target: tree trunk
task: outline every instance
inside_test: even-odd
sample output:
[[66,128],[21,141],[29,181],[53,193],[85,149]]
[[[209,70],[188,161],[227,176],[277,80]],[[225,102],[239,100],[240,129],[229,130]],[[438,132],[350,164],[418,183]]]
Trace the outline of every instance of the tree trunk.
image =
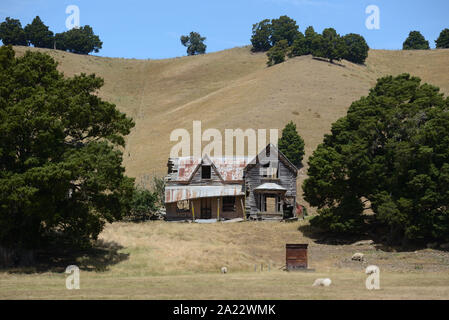
[[0,266],[3,267],[27,266],[32,266],[35,262],[35,254],[33,250],[22,249],[22,250],[7,248],[0,246]]
[[0,266],[3,267],[9,267],[14,266],[15,256],[15,254],[13,250],[5,248],[1,246],[0,247]]

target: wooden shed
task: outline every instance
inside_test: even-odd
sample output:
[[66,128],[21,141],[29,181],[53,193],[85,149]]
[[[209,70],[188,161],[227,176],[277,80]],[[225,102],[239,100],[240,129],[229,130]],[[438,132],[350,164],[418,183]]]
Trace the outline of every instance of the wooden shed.
[[308,244],[286,244],[286,270],[291,271],[301,269],[308,269],[308,253],[307,255],[308,248]]

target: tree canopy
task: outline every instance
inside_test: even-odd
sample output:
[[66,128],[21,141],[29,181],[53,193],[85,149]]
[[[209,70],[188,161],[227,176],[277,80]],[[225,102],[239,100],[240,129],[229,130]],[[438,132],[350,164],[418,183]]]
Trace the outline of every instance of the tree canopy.
[[45,48],[52,48],[56,47],[56,49],[81,54],[88,54],[92,52],[99,52],[103,44],[100,40],[99,36],[94,34],[92,27],[88,25],[72,29],[65,32],[54,34],[42,21],[38,15],[33,20],[31,24],[29,24],[23,29],[19,20],[7,18],[4,22],[0,24],[0,38],[5,45],[23,45],[27,46],[31,44],[36,47]]
[[[445,241],[449,239],[449,98],[443,96],[437,87],[427,84],[422,84],[419,78],[405,74],[395,77],[389,76],[380,79],[367,96],[351,104],[346,116],[340,119],[332,125],[331,134],[325,136],[323,143],[318,146],[309,160],[308,178],[303,185],[305,199],[313,206],[318,207],[319,215],[311,220],[311,224],[331,232],[352,233],[370,230],[376,225],[384,230],[391,242],[397,242],[413,240],[422,241],[431,239]],[[374,214],[369,217],[363,214],[371,209]]]
[[31,24],[26,25],[24,29],[28,42],[37,48],[53,48],[54,41],[54,37],[53,32],[48,29],[48,25],[47,27],[37,15]]
[[[335,60],[347,59],[349,61],[360,64],[364,63],[368,55],[369,48],[364,38],[360,35],[352,33],[342,37],[332,28],[325,28],[321,34],[316,33],[313,27],[309,26],[305,31],[305,35],[300,31],[296,21],[285,15],[273,20],[265,19],[253,25],[251,41],[253,52],[263,51],[267,51],[268,60],[266,65],[271,66],[278,63],[284,62],[286,53],[291,58],[297,56],[307,55],[311,54],[316,57],[320,57],[329,59],[331,63]],[[275,47],[280,41],[285,41],[279,46]],[[287,47],[285,51],[285,42]]]
[[180,40],[183,46],[187,47],[187,53],[190,57],[190,55],[204,54],[206,51],[206,47],[207,47],[204,43],[204,42],[207,38],[201,36],[199,33],[195,32],[190,32],[190,34],[181,36]]
[[369,48],[364,38],[360,35],[352,33],[346,35],[342,38],[334,29],[330,28],[324,29],[322,34],[316,33],[313,27],[309,26],[306,30],[304,35],[300,32],[298,32],[295,40],[289,49],[289,57],[299,56],[312,54],[313,56],[325,58],[331,61],[344,59],[359,64],[363,64],[365,61],[368,55]]
[[318,35],[313,39],[312,44],[312,52],[313,56],[325,58],[329,59],[331,63],[335,60],[340,61],[346,54],[347,50],[346,45],[344,41],[336,31],[335,29],[331,28],[327,28],[323,30],[322,35]]
[[12,19],[8,16],[0,25],[0,38],[4,45],[16,45],[27,46],[28,44],[25,31],[23,29],[20,21],[16,19]]
[[296,124],[291,121],[285,126],[282,132],[282,136],[279,140],[278,145],[280,151],[299,169],[302,165],[303,157],[305,153],[304,148],[304,141],[297,131]]
[[0,243],[3,247],[16,249],[41,247],[55,237],[76,245],[84,246],[97,237],[106,222],[118,221],[128,209],[133,190],[133,179],[125,177],[120,148],[125,144],[124,138],[134,125],[133,121],[117,110],[115,105],[102,100],[97,93],[104,81],[94,75],[81,74],[67,79],[57,71],[57,63],[47,54],[27,51],[23,57],[15,58],[13,48],[4,45],[0,50]]
[[31,44],[35,47],[44,48],[53,48],[54,44],[54,36],[53,32],[49,30],[49,27],[45,25],[42,21],[38,15],[33,19],[32,23],[27,25],[24,29],[25,33],[26,33],[26,37],[30,44]]
[[264,51],[268,51],[271,47],[271,39],[272,29],[271,22],[268,18],[253,25],[251,41],[252,45],[252,52]]
[[281,40],[286,40],[288,47],[292,45],[295,39],[298,37],[299,29],[296,21],[285,15],[280,17],[277,19],[273,19],[270,21],[269,19],[265,19],[253,25],[251,41],[252,45],[252,52],[263,51],[267,51],[274,46]]
[[61,50],[68,51],[73,53],[82,54],[88,54],[92,52],[97,52],[101,49],[103,44],[100,40],[99,36],[94,34],[93,29],[89,25],[85,25],[78,28],[74,28],[65,32],[56,34],[55,37],[56,49]]
[[287,55],[288,45],[287,40],[281,40],[272,47],[267,53],[268,60],[267,61],[267,65],[270,66],[281,63],[285,61],[285,56]]
[[272,19],[271,24],[271,28],[272,32],[271,37],[271,43],[273,47],[276,43],[282,40],[286,40],[288,46],[291,46],[298,35],[299,29],[298,24],[297,26],[296,21],[289,17],[284,15],[279,17],[278,19]]
[[430,49],[429,43],[419,31],[411,31],[406,39],[403,44],[403,50],[425,50]]
[[318,34],[317,34],[312,26],[309,26],[305,31],[305,45],[306,53],[304,54],[312,54],[312,45],[313,41]]
[[443,30],[442,31],[436,41],[435,41],[437,50],[438,49],[449,48],[449,29],[447,28]]
[[310,50],[307,46],[307,44],[305,36],[300,32],[298,32],[298,34],[292,45],[290,47],[288,54],[289,57],[300,56],[310,54]]
[[346,46],[346,52],[343,58],[349,61],[359,64],[363,64],[368,56],[369,47],[365,40],[361,35],[351,33],[344,36],[343,40]]

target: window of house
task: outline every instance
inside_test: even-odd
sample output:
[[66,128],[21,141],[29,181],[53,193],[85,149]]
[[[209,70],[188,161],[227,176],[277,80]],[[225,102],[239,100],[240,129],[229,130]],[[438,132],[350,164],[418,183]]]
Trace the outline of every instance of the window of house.
[[190,204],[189,200],[182,200],[177,202],[177,212],[186,212],[190,211]]
[[202,169],[201,174],[201,178],[204,179],[211,179],[211,166],[202,166],[201,171]]
[[228,212],[233,212],[236,210],[235,205],[235,197],[223,197],[223,211]]
[[278,168],[274,167],[272,167],[270,162],[266,164],[261,166],[260,169],[260,175],[265,178],[278,178]]

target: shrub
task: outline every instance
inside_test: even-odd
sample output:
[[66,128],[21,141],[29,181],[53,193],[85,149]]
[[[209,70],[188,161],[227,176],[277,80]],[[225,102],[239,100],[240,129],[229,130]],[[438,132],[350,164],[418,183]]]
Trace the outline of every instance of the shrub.
[[138,187],[134,189],[132,197],[131,208],[130,212],[127,216],[127,219],[134,221],[143,221],[151,219],[156,217],[157,211],[157,205],[156,207],[157,199],[157,194],[149,191],[149,190]]
[[288,46],[287,40],[281,40],[267,52],[268,62],[267,60],[267,65],[270,66],[284,62],[286,54],[287,54]]

